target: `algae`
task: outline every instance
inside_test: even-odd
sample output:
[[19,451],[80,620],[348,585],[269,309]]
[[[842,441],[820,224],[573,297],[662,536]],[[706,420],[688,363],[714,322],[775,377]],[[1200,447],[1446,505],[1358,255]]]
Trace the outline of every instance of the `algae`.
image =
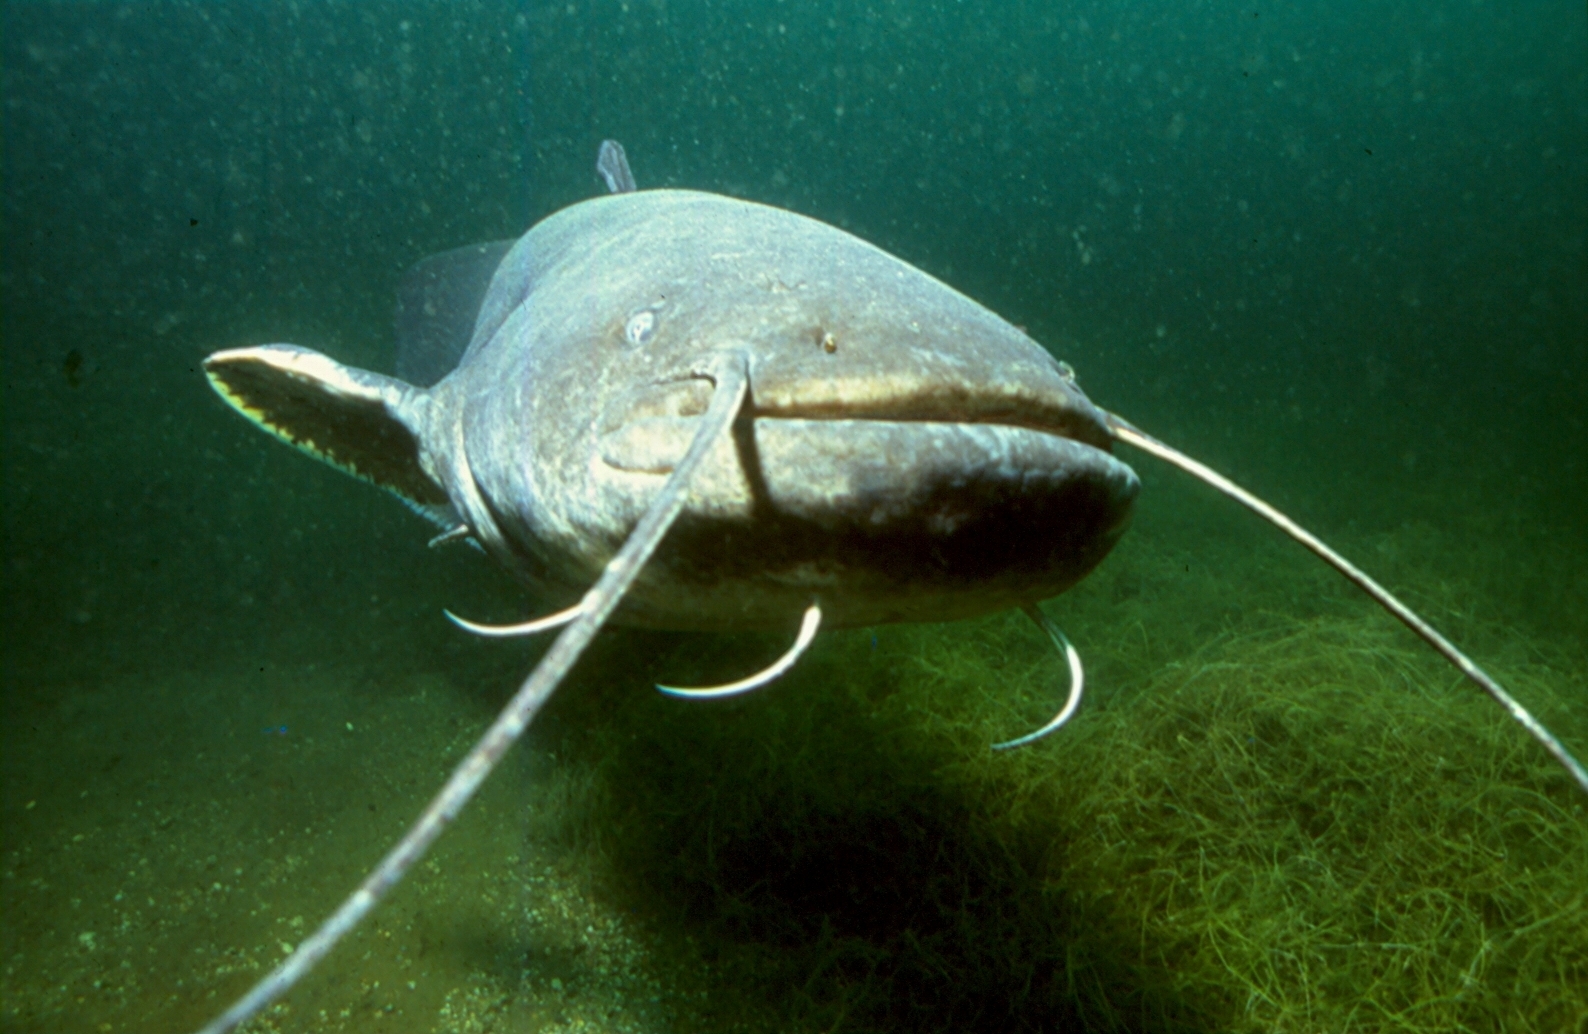
[[[809,1030],[1552,1031],[1579,1029],[1588,1013],[1588,814],[1567,776],[1484,697],[1387,619],[1301,572],[1280,580],[1317,593],[1294,613],[1258,609],[1225,619],[1227,627],[1165,665],[1144,638],[1156,629],[1170,651],[1205,622],[1230,579],[1209,576],[1180,585],[1184,628],[1166,627],[1175,611],[1150,601],[1151,623],[1130,621],[1131,606],[1174,561],[1172,552],[1150,544],[1097,581],[1070,614],[1112,687],[1041,748],[996,755],[987,746],[1037,720],[1059,699],[1062,665],[1018,614],[967,625],[854,632],[835,637],[781,686],[752,700],[713,709],[595,689],[568,704],[570,718],[598,708],[608,719],[585,718],[573,752],[595,764],[603,883],[710,959],[728,959],[740,985],[771,996],[789,1023]],[[1583,714],[1565,707],[1563,689],[1581,685],[1582,655],[1467,616],[1462,631],[1498,662],[1494,672],[1571,743],[1588,741]],[[709,681],[778,648],[739,640],[680,646],[657,667]],[[1445,619],[1463,587],[1429,578],[1421,602]],[[1250,549],[1246,584],[1262,598],[1263,569],[1285,571],[1283,557]],[[1114,636],[1092,635],[1105,603],[1116,624]],[[739,1026],[719,1012],[714,1030]]]
[[[324,970],[256,1025],[262,1031],[1009,1031],[1574,1031],[1588,1014],[1588,815],[1561,771],[1488,700],[1330,574],[1189,491],[1168,490],[1098,573],[1048,608],[1084,653],[1091,688],[1075,721],[1033,749],[997,754],[987,746],[1045,720],[1063,697],[1063,665],[1041,633],[1016,613],[963,624],[829,632],[786,680],[740,701],[706,704],[660,698],[649,682],[712,683],[755,669],[786,646],[783,638],[674,636],[617,630],[603,636],[513,757],[418,872]],[[379,584],[386,620],[370,621],[365,591],[282,628],[237,626],[234,645],[173,654],[163,640],[108,661],[79,641],[83,663],[13,672],[12,727],[31,731],[6,751],[4,1031],[186,1029],[203,1020],[329,909],[398,835],[533,660],[534,649],[446,635],[434,599],[466,599],[477,565],[457,555],[433,578]],[[1526,621],[1540,585],[1571,564],[1532,541],[1524,569],[1506,541],[1462,554],[1452,546],[1484,537],[1418,522],[1341,541],[1462,642],[1579,752],[1588,740],[1582,697],[1588,658],[1568,604]],[[492,621],[522,612],[505,581],[470,609]]]

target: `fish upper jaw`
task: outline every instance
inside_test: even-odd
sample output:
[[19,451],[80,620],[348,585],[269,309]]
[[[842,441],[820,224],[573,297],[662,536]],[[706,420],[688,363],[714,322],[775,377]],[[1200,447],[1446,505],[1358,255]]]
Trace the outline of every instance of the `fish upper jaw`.
[[975,427],[1021,428],[1063,438],[1109,453],[1113,442],[1103,415],[1078,389],[1049,393],[1033,392],[1021,385],[1009,384],[1007,391],[963,391],[952,385],[917,383],[903,376],[879,389],[875,382],[854,383],[839,379],[802,387],[798,390],[754,395],[752,414],[757,419],[831,420],[947,424]]
[[[767,421],[795,421],[814,426],[821,423],[915,425],[945,427],[1021,429],[1056,436],[1110,454],[1113,440],[1104,415],[1076,384],[1072,370],[1032,346],[1032,354],[992,371],[943,370],[953,357],[933,356],[932,363],[884,369],[855,368],[852,364],[836,364],[822,372],[820,364],[803,376],[789,365],[761,359],[753,364],[750,395],[743,416],[760,424]],[[601,411],[597,432],[603,460],[616,469],[652,473],[668,473],[687,446],[694,418],[704,413],[714,387],[702,377],[682,377],[641,385],[618,394]]]

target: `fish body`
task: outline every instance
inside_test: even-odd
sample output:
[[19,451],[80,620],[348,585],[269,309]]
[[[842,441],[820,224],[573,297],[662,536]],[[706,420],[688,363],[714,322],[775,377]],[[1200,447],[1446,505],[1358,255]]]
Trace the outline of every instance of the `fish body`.
[[749,394],[732,434],[715,443],[674,526],[613,617],[619,623],[683,631],[788,628],[816,600],[832,626],[960,619],[1056,596],[1094,569],[1126,529],[1139,488],[1135,472],[1112,456],[1109,426],[1061,363],[1007,321],[920,270],[835,227],[785,210],[701,192],[656,190],[618,193],[573,205],[536,224],[499,260],[455,369],[429,388],[345,366],[306,349],[275,345],[217,353],[205,365],[213,384],[237,407],[277,435],[397,493],[448,527],[458,526],[551,605],[564,606],[587,590],[622,545],[688,446],[714,389],[702,371],[714,353],[735,349],[748,357]]

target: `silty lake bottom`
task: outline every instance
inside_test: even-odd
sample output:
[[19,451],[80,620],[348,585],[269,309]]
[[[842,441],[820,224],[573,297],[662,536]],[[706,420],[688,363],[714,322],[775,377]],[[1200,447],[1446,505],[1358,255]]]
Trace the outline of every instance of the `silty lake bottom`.
[[[784,648],[782,639],[609,632],[419,872],[310,979],[253,1028],[284,1031],[1229,1030],[1576,1030],[1588,1013],[1588,815],[1561,770],[1494,705],[1335,576],[1212,494],[1137,459],[1147,481],[1137,525],[1095,576],[1047,607],[1085,654],[1092,692],[1075,723],[1033,749],[994,755],[987,745],[1042,721],[1064,692],[1062,662],[1018,613],[957,625],[834,632],[786,679],[745,701],[704,705],[661,699],[649,682],[708,683],[749,670]],[[284,467],[386,547],[382,568],[284,570],[278,599],[236,599],[195,635],[184,600],[152,601],[136,622],[85,605],[65,627],[39,627],[7,652],[4,1030],[184,1030],[207,1018],[314,927],[406,826],[533,661],[537,646],[478,642],[442,621],[441,603],[489,620],[519,615],[526,602],[470,550],[424,551],[425,527],[362,486],[305,463]],[[1585,744],[1583,601],[1534,614],[1537,593],[1582,559],[1511,515],[1432,497],[1417,502],[1442,517],[1337,539],[1457,637],[1580,752]]]

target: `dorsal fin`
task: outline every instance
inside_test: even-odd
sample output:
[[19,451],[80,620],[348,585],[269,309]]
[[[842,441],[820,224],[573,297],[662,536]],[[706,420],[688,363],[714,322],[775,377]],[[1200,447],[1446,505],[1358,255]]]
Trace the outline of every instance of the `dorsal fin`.
[[404,416],[410,412],[415,389],[395,379],[340,364],[319,353],[290,345],[275,344],[217,352],[204,361],[204,371],[215,390],[244,416],[282,440],[335,467],[396,494],[417,509],[440,521],[439,511],[451,505],[444,490],[422,469],[418,439]]
[[471,342],[476,320],[495,271],[516,240],[508,239],[466,246],[427,257],[410,268],[399,284],[394,318],[396,349],[396,375],[403,380],[422,387],[430,387],[455,369]]
[[608,139],[601,143],[598,154],[597,171],[605,182],[610,193],[625,193],[637,191],[637,186],[626,158],[626,154],[621,144],[614,140]]

